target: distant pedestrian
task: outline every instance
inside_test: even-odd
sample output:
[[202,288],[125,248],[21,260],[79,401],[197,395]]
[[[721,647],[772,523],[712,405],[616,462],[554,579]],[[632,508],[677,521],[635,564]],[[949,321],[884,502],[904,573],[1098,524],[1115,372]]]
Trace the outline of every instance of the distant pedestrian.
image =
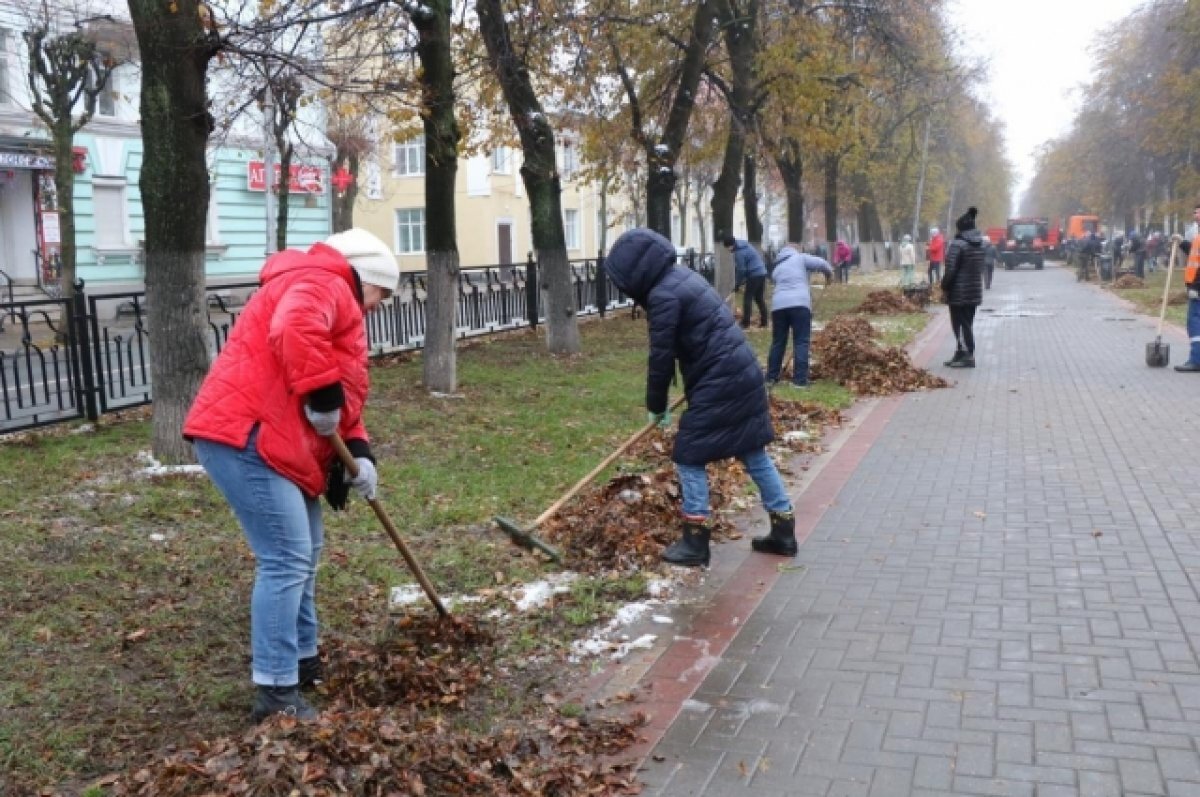
[[735,262],[735,292],[744,286],[741,326],[744,330],[750,326],[753,311],[752,302],[758,306],[760,317],[760,326],[764,328],[768,326],[768,313],[765,301],[765,288],[768,272],[761,256],[756,249],[744,240],[738,240],[727,234],[723,240],[724,246],[732,252]]
[[956,350],[951,360],[944,362],[947,367],[966,368],[975,368],[973,324],[976,309],[982,300],[984,256],[983,239],[975,224],[977,209],[971,206],[967,212],[955,221],[957,233],[946,255],[946,272],[941,284],[944,299],[949,306],[951,322],[956,341]]
[[931,287],[940,280],[942,265],[945,254],[945,240],[937,226],[930,229],[931,237],[927,247],[928,272],[927,277]]
[[1128,245],[1129,251],[1134,260],[1134,271],[1136,276],[1143,279],[1145,275],[1146,249],[1144,240],[1138,231],[1134,229],[1131,233],[1128,239]]
[[770,520],[770,534],[751,540],[755,551],[791,556],[797,552],[793,506],[780,476],[765,447],[774,437],[768,397],[758,359],[725,303],[700,275],[674,265],[674,249],[666,238],[644,227],[621,234],[604,260],[604,268],[618,288],[647,310],[650,327],[650,353],[646,389],[646,405],[652,420],[669,425],[668,393],[678,367],[689,407],[680,419],[672,453],[682,494],[682,537],[663,551],[662,558],[668,563],[688,567],[708,566],[710,558],[711,515],[706,464],[737,457],[755,483]]
[[998,252],[996,246],[987,235],[982,237],[984,252],[984,286],[986,290],[991,288],[995,267],[998,256]]
[[899,261],[902,273],[901,276],[901,288],[912,287],[915,283],[916,250],[912,240],[912,236],[907,234],[902,237],[902,242],[899,248]]
[[844,240],[839,239],[836,243],[834,253],[834,266],[836,273],[838,282],[844,284],[848,284],[853,253],[851,249]]
[[766,378],[769,386],[779,381],[790,332],[793,346],[793,368],[792,385],[802,388],[808,387],[809,354],[812,314],[812,303],[808,272],[822,272],[828,277],[833,270],[827,261],[801,252],[799,244],[787,244],[781,251],[772,271],[772,280],[775,286],[772,303],[772,344],[769,352]]

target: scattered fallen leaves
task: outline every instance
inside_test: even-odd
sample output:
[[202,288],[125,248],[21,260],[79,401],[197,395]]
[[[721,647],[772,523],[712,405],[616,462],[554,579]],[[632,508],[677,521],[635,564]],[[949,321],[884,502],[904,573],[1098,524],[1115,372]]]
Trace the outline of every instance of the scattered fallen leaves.
[[1111,286],[1115,289],[1137,289],[1145,287],[1145,281],[1132,274],[1127,274],[1118,278]]
[[868,315],[894,315],[916,313],[923,311],[924,304],[918,296],[915,301],[898,292],[889,290],[881,290],[868,293],[867,297],[853,312]]

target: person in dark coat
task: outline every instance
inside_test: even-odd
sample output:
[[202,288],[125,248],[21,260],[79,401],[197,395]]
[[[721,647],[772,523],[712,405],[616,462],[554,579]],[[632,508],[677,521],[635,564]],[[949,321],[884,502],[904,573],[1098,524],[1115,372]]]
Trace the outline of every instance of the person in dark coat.
[[984,251],[984,285],[985,289],[990,289],[993,279],[995,266],[998,256],[998,252],[996,246],[987,235],[982,237],[982,243]]
[[739,240],[730,235],[726,235],[723,240],[724,246],[728,248],[735,260],[735,292],[745,286],[741,325],[743,329],[749,328],[752,316],[752,302],[757,304],[760,318],[760,326],[765,329],[768,325],[768,312],[765,300],[765,287],[768,276],[768,270],[759,252],[745,240]]
[[976,309],[982,301],[985,255],[982,236],[975,224],[977,209],[971,206],[967,212],[956,220],[957,233],[946,252],[945,261],[945,274],[941,281],[944,300],[949,306],[951,322],[956,340],[956,351],[952,359],[944,363],[947,367],[966,368],[975,368],[973,324]]
[[688,405],[679,422],[672,455],[682,489],[682,537],[661,554],[665,562],[690,568],[709,565],[710,511],[706,464],[736,456],[757,486],[770,520],[770,534],[752,540],[753,550],[788,556],[796,554],[793,506],[780,476],[765,447],[774,437],[764,376],[753,351],[729,308],[700,274],[675,266],[674,248],[668,239],[649,229],[633,229],[619,236],[604,261],[604,268],[617,287],[647,311],[650,344],[645,401],[651,420],[664,427],[670,424],[668,394],[678,364]]

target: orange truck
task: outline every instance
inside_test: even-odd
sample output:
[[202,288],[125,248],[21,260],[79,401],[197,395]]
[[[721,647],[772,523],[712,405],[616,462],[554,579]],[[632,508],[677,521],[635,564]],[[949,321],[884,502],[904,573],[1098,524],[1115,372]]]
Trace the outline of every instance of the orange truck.
[[1100,221],[1098,216],[1092,215],[1073,215],[1068,217],[1067,223],[1066,234],[1067,238],[1074,240],[1078,239],[1092,232],[1100,234]]

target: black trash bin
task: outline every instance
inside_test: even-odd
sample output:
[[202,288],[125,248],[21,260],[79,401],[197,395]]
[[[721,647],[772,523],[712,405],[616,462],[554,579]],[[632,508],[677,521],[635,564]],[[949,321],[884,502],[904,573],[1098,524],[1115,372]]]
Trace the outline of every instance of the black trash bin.
[[1103,254],[1098,257],[1100,279],[1103,281],[1112,281],[1113,277],[1113,256],[1110,254]]

